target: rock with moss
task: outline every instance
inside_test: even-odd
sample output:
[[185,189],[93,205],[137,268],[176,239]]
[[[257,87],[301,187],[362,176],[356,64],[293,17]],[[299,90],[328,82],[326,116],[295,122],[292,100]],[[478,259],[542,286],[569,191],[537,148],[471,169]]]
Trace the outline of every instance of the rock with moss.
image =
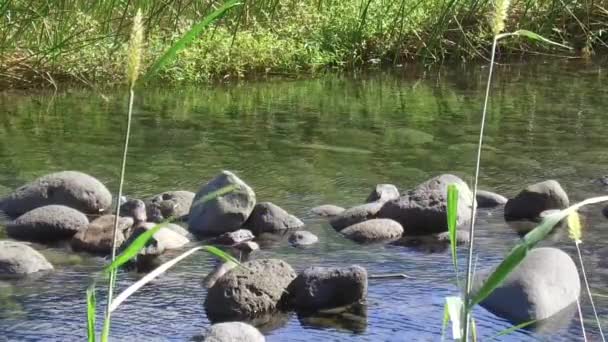
[[224,171],[200,189],[193,200],[189,215],[188,223],[190,232],[198,236],[216,236],[239,229],[249,217],[256,203],[256,198],[255,194],[251,188],[233,173],[229,171]]
[[41,271],[50,270],[54,267],[48,262],[44,256],[29,246],[20,242],[5,240],[0,240],[0,277],[6,277],[24,275]]
[[85,229],[89,223],[88,218],[84,214],[73,208],[61,205],[49,205],[34,209],[20,216],[6,225],[6,231],[9,237],[21,240],[48,242],[66,239],[69,239],[78,232]]
[[100,181],[93,177],[84,173],[75,171],[61,171],[63,172],[52,173],[39,178],[17,189],[11,194],[0,201],[0,211],[4,212],[11,217],[15,218],[25,213],[37,208],[50,205],[62,205],[73,208],[83,213],[94,215],[108,211],[111,206],[112,196],[106,187]]

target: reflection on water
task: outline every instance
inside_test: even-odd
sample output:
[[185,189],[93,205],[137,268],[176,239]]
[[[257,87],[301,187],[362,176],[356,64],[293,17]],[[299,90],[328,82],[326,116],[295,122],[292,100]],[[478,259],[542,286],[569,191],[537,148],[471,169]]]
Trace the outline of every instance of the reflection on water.
[[[298,271],[311,265],[330,266],[361,264],[372,274],[404,273],[409,279],[370,281],[366,315],[299,315],[293,313],[268,319],[263,329],[271,341],[348,340],[398,341],[439,339],[445,296],[457,294],[449,252],[428,253],[423,249],[391,245],[358,245],[343,238],[324,221],[308,212],[315,205],[330,203],[346,207],[363,202],[375,183],[395,183],[401,191],[439,173],[450,172],[471,180],[486,68],[471,66],[421,72],[379,73],[356,78],[330,76],[313,80],[279,81],[213,88],[151,89],[138,92],[127,171],[126,194],[143,197],[169,190],[195,190],[222,169],[233,170],[254,188],[259,201],[273,201],[304,220],[307,229],[319,237],[320,243],[305,249],[292,248],[285,239],[268,240],[254,256],[283,258]],[[499,67],[492,91],[480,185],[511,197],[526,184],[552,178],[559,180],[574,202],[606,191],[592,180],[607,173],[608,157],[605,111],[608,106],[606,79],[601,67],[569,63]],[[1,94],[0,104],[0,195],[42,174],[71,168],[92,174],[115,190],[124,124],[125,99],[123,92],[106,92],[107,101],[91,91],[73,91],[52,97],[46,94]],[[0,289],[0,331],[7,340],[82,340],[85,335],[84,292],[92,273],[100,269],[104,259],[79,254],[72,257],[59,248],[45,248],[41,250],[54,264],[57,270],[33,280],[13,281]],[[176,341],[199,337],[209,323],[202,306],[206,291],[201,282],[215,264],[208,255],[196,254],[130,298],[114,315],[113,335],[118,341],[161,336]],[[494,267],[519,237],[504,221],[501,210],[480,211],[477,247],[477,268]],[[606,249],[603,244],[608,234],[608,221],[602,217],[598,206],[584,212],[587,225],[583,252],[593,291],[607,294]],[[580,340],[580,328],[576,317],[559,328],[539,333],[521,331],[504,338],[512,341],[529,340],[534,336],[555,341]],[[479,307],[474,312],[482,341],[510,325]],[[590,340],[598,339],[587,300],[581,299]],[[135,273],[122,273],[117,284],[121,290],[139,278]],[[544,243],[558,245],[572,254],[573,248],[562,236]],[[608,298],[596,297],[602,315],[608,314]],[[103,293],[99,293],[98,303],[104,303]]]

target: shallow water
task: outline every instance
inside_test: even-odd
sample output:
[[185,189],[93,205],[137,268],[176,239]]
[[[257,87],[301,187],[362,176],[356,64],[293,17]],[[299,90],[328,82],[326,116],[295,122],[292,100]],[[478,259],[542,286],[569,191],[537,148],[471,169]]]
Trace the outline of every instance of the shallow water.
[[[259,201],[273,201],[301,218],[322,242],[310,249],[294,249],[284,242],[255,256],[284,258],[298,271],[310,265],[363,265],[371,273],[405,273],[411,278],[398,280],[370,280],[366,316],[337,319],[300,318],[294,313],[276,319],[263,328],[269,341],[439,341],[445,296],[458,294],[449,254],[392,246],[359,246],[342,238],[323,220],[308,213],[313,206],[329,203],[347,206],[362,203],[375,183],[394,183],[404,190],[436,174],[450,172],[471,180],[486,68],[471,66],[431,71],[400,70],[392,73],[377,72],[355,77],[329,76],[314,80],[272,81],[214,88],[156,89],[138,91],[127,170],[126,194],[144,197],[167,190],[195,190],[223,169],[233,170],[255,189]],[[574,201],[607,192],[591,180],[608,172],[608,141],[606,133],[607,78],[600,65],[565,62],[505,66],[498,69],[493,87],[482,166],[480,186],[510,196],[527,184],[550,178],[558,179]],[[70,169],[91,173],[115,190],[121,146],[126,98],[121,92],[72,91],[60,94],[0,94],[0,195],[29,180],[52,171]],[[0,340],[47,341],[83,340],[86,334],[84,292],[92,273],[100,269],[104,260],[83,255],[69,255],[61,249],[39,247],[56,267],[56,271],[25,280],[0,282]],[[200,335],[209,324],[202,305],[206,294],[200,283],[214,263],[201,253],[185,261],[129,299],[114,315],[112,334],[116,340],[190,340]],[[603,243],[608,236],[608,223],[597,207],[586,210],[584,257],[594,293],[607,293],[608,265],[604,259],[608,252]],[[501,210],[479,212],[477,269],[495,266],[519,237],[503,223]],[[534,340],[569,341],[581,340],[580,323],[574,316],[564,324],[546,333],[517,332],[502,339],[510,341]],[[510,325],[480,307],[474,312],[481,341],[486,340]],[[589,340],[599,340],[587,299],[582,298]],[[136,274],[120,274],[118,285],[121,289],[137,279]],[[604,323],[608,314],[608,299],[596,297]],[[563,246],[573,256],[573,248],[565,239],[544,243]],[[463,249],[459,262],[464,266]]]

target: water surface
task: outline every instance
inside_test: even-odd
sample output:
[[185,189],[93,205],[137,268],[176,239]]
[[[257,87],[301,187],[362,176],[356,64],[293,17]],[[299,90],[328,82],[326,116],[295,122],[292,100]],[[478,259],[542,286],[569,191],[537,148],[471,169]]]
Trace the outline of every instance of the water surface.
[[[269,341],[439,341],[445,296],[458,294],[449,254],[392,246],[359,246],[341,237],[324,221],[308,213],[312,206],[329,203],[348,207],[363,202],[375,183],[393,183],[405,190],[432,176],[449,171],[471,181],[486,69],[477,65],[429,71],[372,72],[362,76],[328,76],[313,80],[271,81],[210,88],[148,89],[137,92],[125,192],[142,198],[167,190],[195,190],[223,169],[232,170],[254,188],[259,201],[273,201],[304,220],[308,229],[319,236],[321,243],[310,249],[294,249],[285,243],[261,251],[256,257],[280,257],[299,270],[311,265],[334,266],[361,264],[371,273],[405,273],[411,278],[402,280],[370,280],[365,318],[335,320],[302,318],[292,313],[263,328]],[[550,178],[559,180],[573,201],[607,193],[591,180],[608,172],[608,143],[605,118],[608,101],[605,73],[600,65],[563,62],[503,66],[498,70],[492,92],[480,181],[481,187],[511,196],[525,185]],[[64,93],[27,95],[12,93],[0,94],[0,195],[40,175],[59,170],[79,170],[96,176],[115,192],[119,168],[126,97],[119,90],[100,93],[83,89]],[[0,282],[0,339],[30,341],[79,341],[86,337],[84,292],[92,273],[100,269],[104,260],[81,254],[71,255],[62,249],[37,246],[56,265],[56,271],[26,280]],[[113,316],[113,335],[116,341],[147,340],[190,340],[201,334],[209,324],[202,305],[206,293],[200,283],[214,263],[202,253],[188,259],[129,299]],[[606,294],[608,220],[602,218],[597,207],[586,211],[584,255],[593,291]],[[479,212],[477,267],[483,269],[494,266],[519,238],[503,223],[501,210]],[[503,339],[511,341],[530,340],[581,341],[580,324],[575,317],[563,325],[544,333],[517,332]],[[475,313],[481,340],[485,340],[510,325],[480,307]],[[598,340],[587,299],[582,300],[590,340]],[[137,279],[137,274],[121,273],[118,285],[122,289]],[[606,324],[608,299],[597,297],[597,303]],[[572,246],[565,240],[548,242],[574,253]]]

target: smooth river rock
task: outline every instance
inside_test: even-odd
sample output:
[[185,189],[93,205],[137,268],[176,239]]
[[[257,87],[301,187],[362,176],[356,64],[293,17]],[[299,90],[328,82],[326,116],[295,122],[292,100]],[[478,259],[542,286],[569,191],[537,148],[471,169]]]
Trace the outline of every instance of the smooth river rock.
[[49,205],[64,205],[75,209],[86,214],[99,214],[103,212],[107,212],[112,203],[112,195],[102,183],[93,177],[83,173],[75,171],[63,171],[46,175],[20,187],[7,197],[0,200],[0,211],[4,212],[11,217],[15,218],[27,212],[37,208]]
[[[168,250],[174,249],[178,249],[189,243],[189,239],[185,236],[174,230],[170,228],[170,224],[166,223],[153,235],[154,239],[161,243],[164,248]],[[158,224],[150,222],[146,222],[141,224],[134,228],[133,232],[131,233],[131,237],[136,236],[156,226]],[[182,227],[176,226],[180,228]]]
[[208,316],[211,321],[226,320],[248,318],[273,312],[280,307],[287,287],[297,275],[291,266],[282,260],[274,259],[259,259],[244,263],[242,267],[237,267],[229,271],[217,280],[213,286],[208,290],[204,305]]
[[53,269],[53,266],[48,262],[44,256],[29,246],[23,243],[6,240],[0,240],[0,276],[8,276],[23,275],[33,273],[40,271]]
[[13,221],[8,223],[6,227],[6,231],[9,236],[16,239],[34,241],[54,241],[71,238],[79,231],[85,229],[89,223],[88,218],[84,214],[73,208],[61,205],[49,205],[34,209],[20,216]]
[[146,204],[141,200],[137,199],[129,199],[122,203],[120,207],[119,214],[122,217],[130,217],[136,222],[147,222]]
[[345,228],[364,221],[371,219],[376,218],[379,212],[383,206],[383,202],[372,202],[350,208],[344,211],[340,214],[330,219],[330,224],[335,230],[340,231]]
[[518,220],[534,220],[538,218],[541,212],[551,209],[563,209],[569,206],[569,200],[568,196],[559,183],[554,180],[549,180],[531,185],[522,190],[518,195],[507,202],[504,209],[504,216],[507,221]]
[[[104,215],[91,222],[86,228],[79,231],[72,237],[71,244],[73,250],[78,251],[84,251],[97,254],[110,254],[112,249],[115,215]],[[133,218],[129,217],[119,217],[118,225],[118,229],[116,233],[116,245],[119,246],[125,241],[125,234],[132,226],[134,222]]]
[[363,267],[356,265],[348,267],[337,268],[331,267],[310,267],[301,272],[294,281],[290,284],[288,289],[290,305],[299,310],[315,311],[325,309],[345,306],[361,302],[367,297],[367,272]]
[[[481,304],[486,309],[516,324],[533,320],[544,320],[558,313],[575,303],[580,294],[580,281],[576,264],[568,254],[556,248],[536,248],[529,252],[521,264],[507,277],[506,281],[486,298]],[[489,274],[485,273],[476,280],[476,288],[480,287],[481,281]]]
[[340,231],[345,237],[356,242],[363,243],[368,243],[382,241],[388,241],[398,239],[403,234],[404,228],[397,222],[390,219],[373,219],[361,222],[348,227]]
[[[240,179],[230,171],[224,171],[200,189],[193,200],[192,206],[190,210],[188,223],[189,229],[193,234],[201,236],[212,236],[221,234],[239,229],[249,217],[256,203],[256,196],[252,189]],[[224,191],[220,189],[231,190],[218,196],[214,196],[216,191]]]
[[450,174],[444,174],[433,178],[419,185],[397,200],[389,201],[384,204],[376,216],[379,218],[386,218],[394,220],[400,223],[404,229],[404,234],[411,235],[421,235],[439,233],[447,231],[447,189],[450,184],[455,184],[458,188],[459,192],[457,214],[457,223],[459,229],[464,227],[470,222],[471,214],[471,205],[475,203],[471,192],[467,184],[458,177]]
[[153,196],[145,201],[147,213],[150,222],[160,222],[172,218],[176,220],[184,220],[187,216],[192,205],[193,200],[195,197],[195,193],[188,191],[183,191],[180,190],[176,191],[169,191]]
[[265,338],[258,329],[251,325],[241,322],[226,322],[214,324],[208,328],[204,335],[204,339],[203,342],[264,342]]
[[253,233],[249,230],[245,229],[240,229],[233,232],[228,232],[221,235],[209,241],[212,243],[223,245],[234,245],[253,240],[255,237]]
[[478,190],[476,196],[478,208],[492,208],[500,206],[506,204],[508,200],[507,198],[499,194],[490,191],[482,190]]
[[399,191],[395,185],[391,184],[379,184],[375,186],[375,187],[367,198],[366,203],[374,202],[378,201],[380,202],[384,202],[397,199],[400,197]]
[[256,204],[245,225],[250,230],[257,236],[263,233],[275,233],[302,228],[305,224],[299,219],[278,206],[270,202],[263,202]]
[[327,205],[323,205],[312,208],[311,211],[314,214],[323,217],[331,217],[336,216],[342,213],[345,209],[336,205],[326,204]]
[[299,247],[307,246],[312,245],[318,242],[319,238],[314,234],[308,231],[300,230],[294,232],[288,237],[288,241],[292,246]]

